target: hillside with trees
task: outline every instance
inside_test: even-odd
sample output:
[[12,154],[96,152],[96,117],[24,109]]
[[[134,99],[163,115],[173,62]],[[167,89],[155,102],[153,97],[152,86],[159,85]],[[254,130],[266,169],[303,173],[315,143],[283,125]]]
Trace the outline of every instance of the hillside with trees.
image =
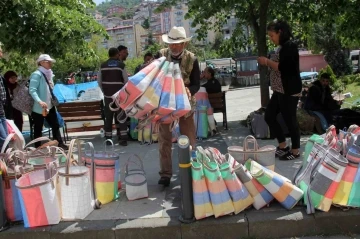
[[96,5],[96,10],[100,12],[105,16],[106,14],[107,9],[111,7],[112,6],[121,6],[130,10],[131,9],[142,2],[142,0],[107,0],[97,6]]

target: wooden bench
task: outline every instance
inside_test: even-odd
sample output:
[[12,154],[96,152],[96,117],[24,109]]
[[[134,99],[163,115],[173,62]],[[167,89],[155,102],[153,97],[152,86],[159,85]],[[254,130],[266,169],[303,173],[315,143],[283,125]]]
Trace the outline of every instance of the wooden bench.
[[[68,139],[67,123],[69,122],[90,121],[105,120],[105,117],[103,113],[103,105],[102,100],[98,101],[91,101],[87,102],[81,101],[68,102],[60,104],[57,108],[58,111],[62,117],[64,121],[64,126],[66,134],[66,139],[64,140]],[[65,134],[64,137],[65,139]]]
[[225,130],[228,130],[227,118],[226,103],[226,93],[229,87],[228,86],[226,87],[222,87],[222,92],[218,93],[208,94],[208,97],[214,113],[222,113],[223,115],[223,126]]

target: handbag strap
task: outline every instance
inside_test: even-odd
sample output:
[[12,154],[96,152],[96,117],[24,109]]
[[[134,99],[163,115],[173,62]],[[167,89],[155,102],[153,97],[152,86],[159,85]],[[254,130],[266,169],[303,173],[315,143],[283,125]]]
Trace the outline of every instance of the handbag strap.
[[[96,173],[95,154],[95,152],[93,144],[91,142],[87,142],[85,145],[85,152],[86,150],[86,146],[89,146],[90,150],[91,158],[90,178],[91,184],[91,192],[92,198],[94,202],[94,209],[98,209],[101,207],[101,203],[98,199],[97,196],[96,187],[95,189]],[[79,157],[81,157],[80,153],[79,152]]]
[[[243,144],[243,147],[244,151],[252,151],[256,152],[259,148],[257,141],[255,137],[251,135],[247,135],[249,136],[245,137]],[[253,149],[250,149],[249,147],[249,143],[253,143]]]
[[[132,163],[138,166],[145,176],[145,172],[142,160],[141,159],[137,154],[134,154],[130,156],[127,161],[124,168],[125,168],[125,175],[127,175],[130,170],[128,168],[129,164]],[[131,159],[135,158],[134,157],[140,162],[140,165]]]
[[46,76],[43,72],[40,71],[41,73],[44,77],[49,89],[52,99],[56,99],[55,95],[53,94],[53,90],[50,86],[49,82]]

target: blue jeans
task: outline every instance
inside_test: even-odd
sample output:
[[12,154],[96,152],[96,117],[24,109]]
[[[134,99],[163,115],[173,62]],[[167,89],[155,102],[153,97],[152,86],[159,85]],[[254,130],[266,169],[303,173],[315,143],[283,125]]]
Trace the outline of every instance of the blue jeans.
[[7,127],[6,118],[4,117],[0,117],[0,151],[2,147],[7,136],[8,136],[8,132]]

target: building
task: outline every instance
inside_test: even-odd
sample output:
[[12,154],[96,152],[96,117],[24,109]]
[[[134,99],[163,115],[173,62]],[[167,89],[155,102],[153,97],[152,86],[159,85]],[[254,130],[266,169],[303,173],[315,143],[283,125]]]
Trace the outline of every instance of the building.
[[113,16],[117,14],[121,14],[125,13],[126,9],[124,7],[118,6],[111,6],[111,7],[107,9],[107,16]]
[[110,39],[109,40],[105,40],[102,42],[102,46],[107,49],[111,48],[112,47],[118,47],[119,45],[123,45],[127,47],[128,49],[129,54],[129,58],[137,57],[141,55],[142,48],[141,45],[141,35],[143,35],[147,32],[138,24],[125,26],[123,25],[105,29],[110,37]]
[[105,29],[112,28],[118,26],[123,26],[123,20],[121,18],[117,17],[103,17],[105,18],[97,19],[96,19],[98,23],[102,25]]

